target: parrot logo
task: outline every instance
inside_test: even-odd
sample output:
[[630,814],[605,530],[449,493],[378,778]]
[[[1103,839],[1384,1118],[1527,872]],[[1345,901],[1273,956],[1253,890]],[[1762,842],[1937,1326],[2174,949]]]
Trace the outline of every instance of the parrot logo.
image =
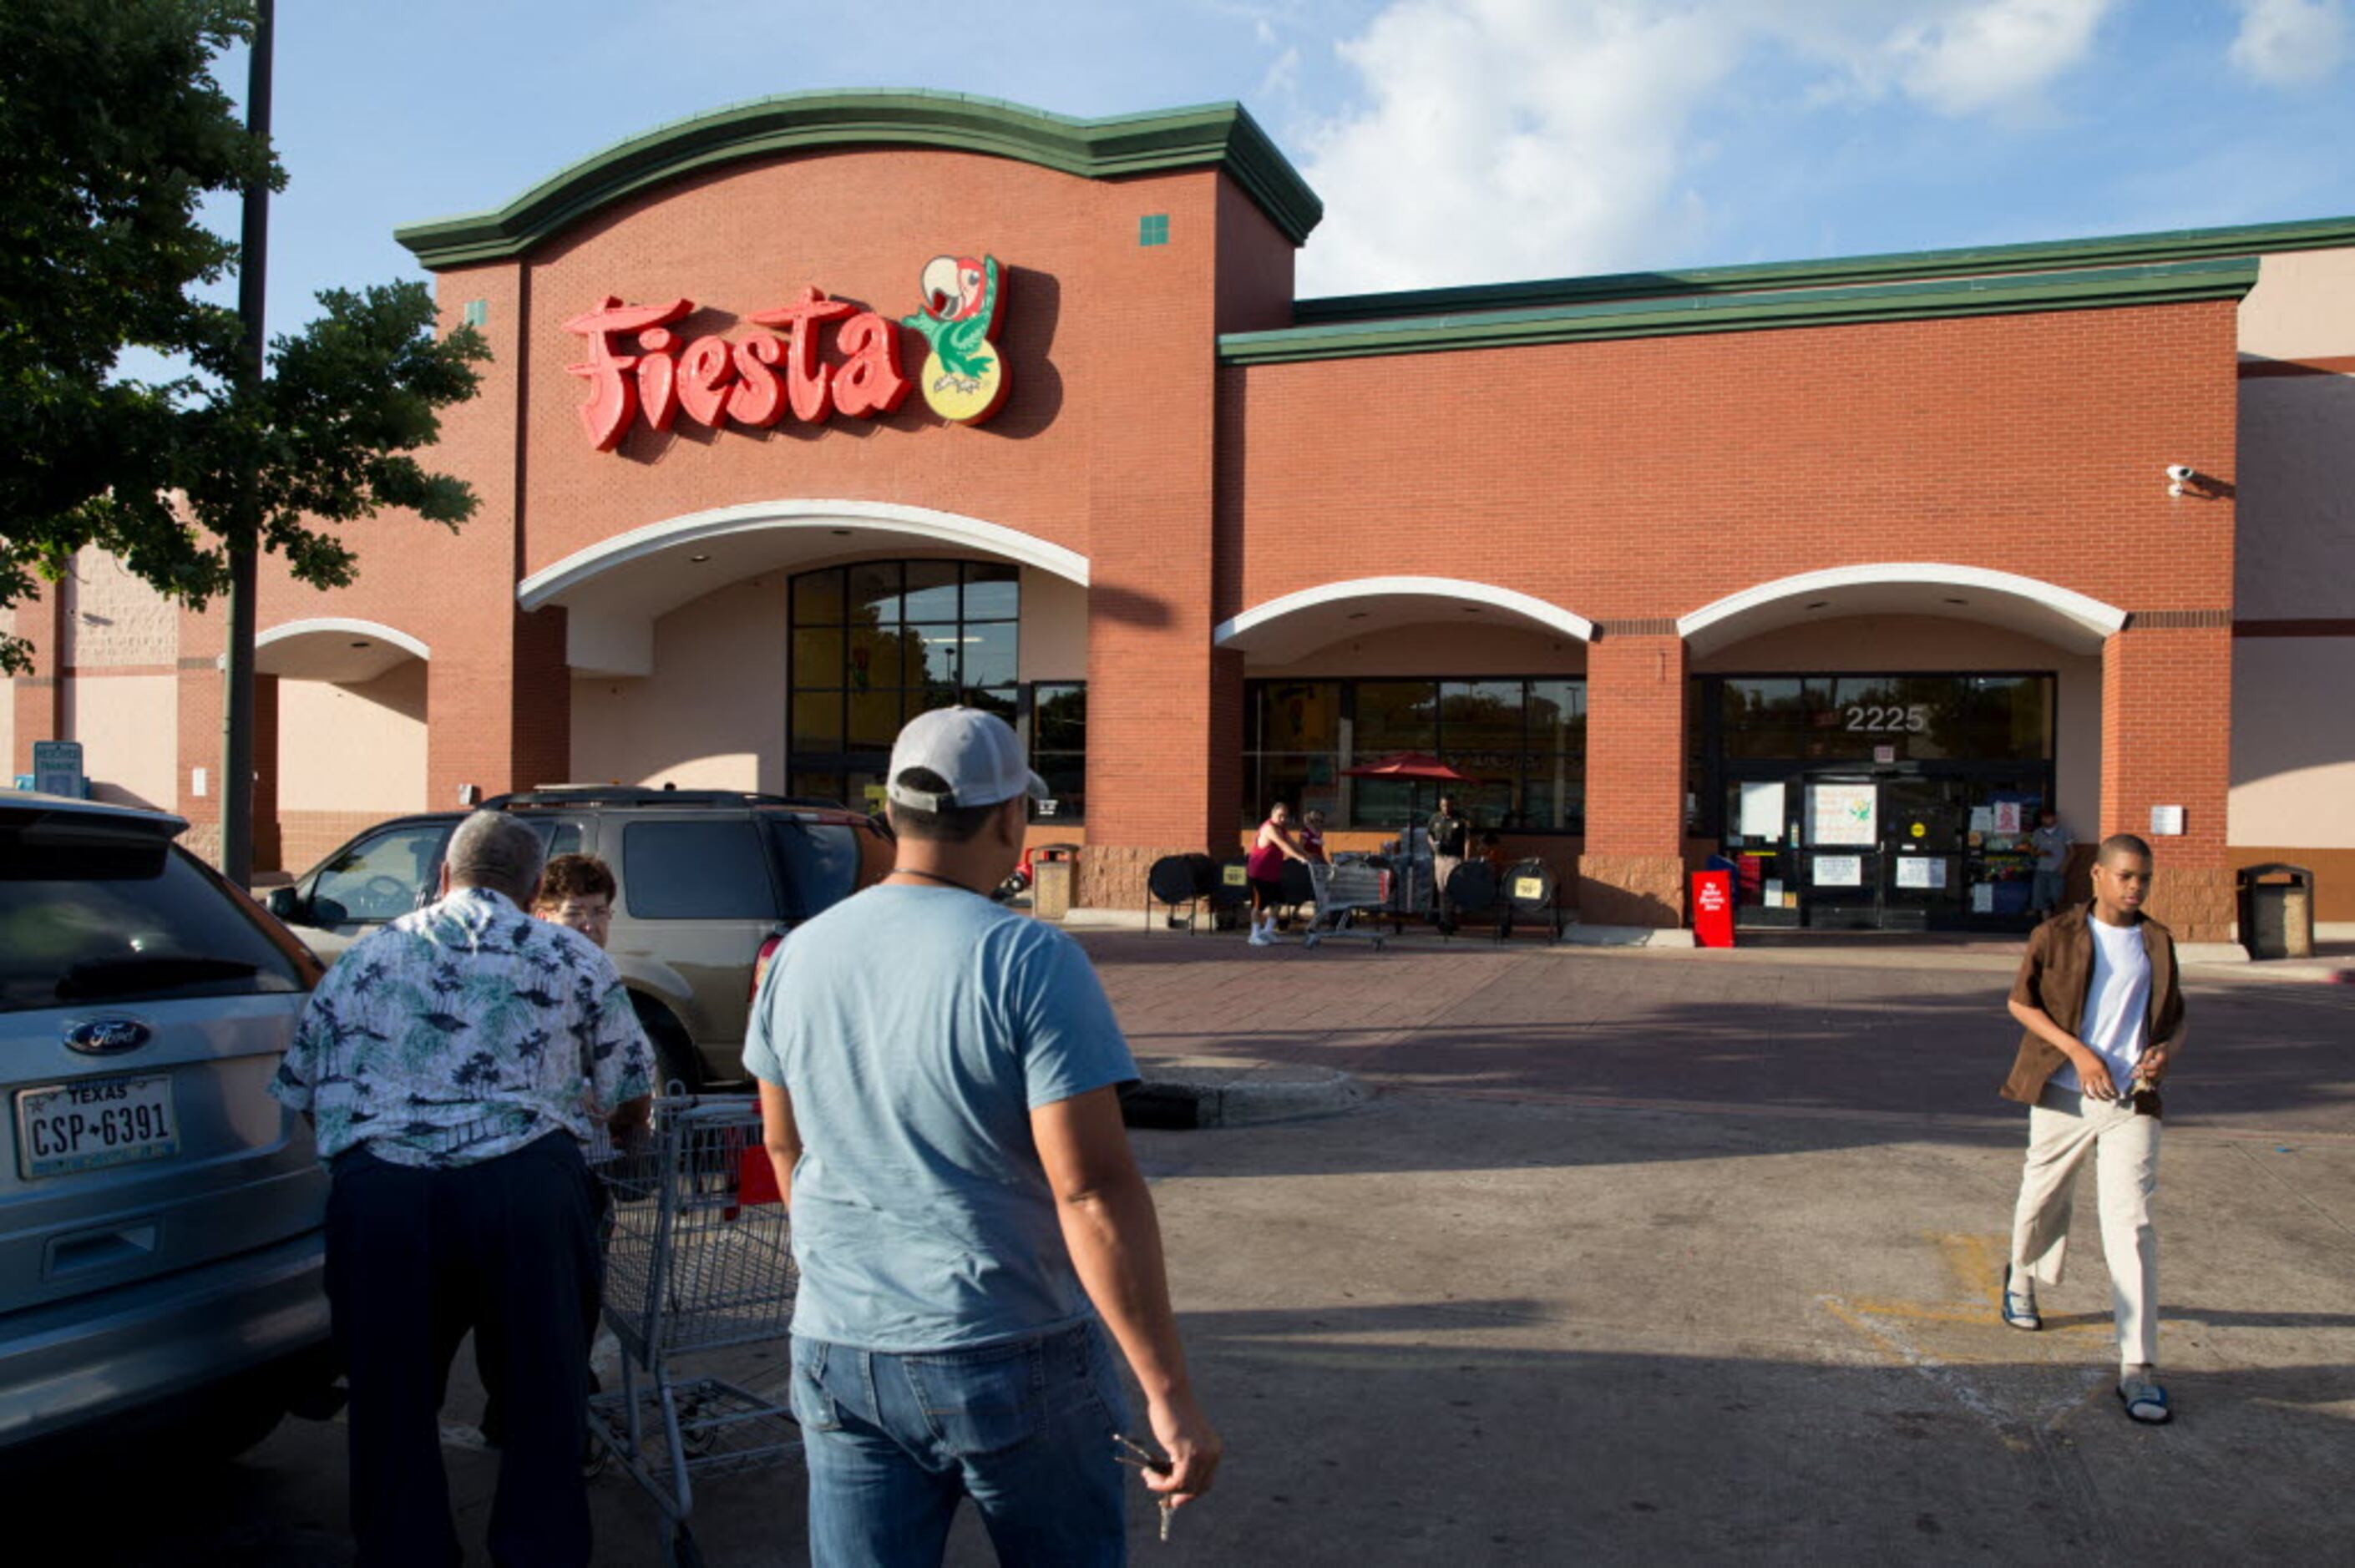
[[901,324],[923,337],[930,348],[920,382],[927,403],[943,418],[957,423],[978,423],[997,411],[1011,382],[1001,355],[991,341],[1003,313],[1005,287],[997,260],[943,255],[929,260],[920,276],[924,303],[919,311],[901,319]]

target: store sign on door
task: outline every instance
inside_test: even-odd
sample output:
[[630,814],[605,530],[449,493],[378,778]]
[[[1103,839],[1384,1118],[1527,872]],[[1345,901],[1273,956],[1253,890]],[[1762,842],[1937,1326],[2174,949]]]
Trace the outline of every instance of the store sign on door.
[[1878,788],[1870,784],[1817,784],[1809,788],[1809,844],[1817,846],[1870,846],[1878,844]]
[[[897,322],[805,286],[780,307],[753,313],[746,320],[769,331],[733,341],[710,334],[685,343],[670,325],[697,310],[691,299],[633,305],[609,294],[597,308],[565,321],[564,328],[587,341],[588,359],[566,368],[591,385],[580,416],[594,450],[613,450],[638,419],[657,431],[669,431],[680,416],[716,430],[730,421],[757,430],[788,418],[816,425],[834,414],[867,418],[895,411],[918,387],[933,412],[952,423],[978,424],[998,411],[1010,386],[1010,375],[994,338],[1004,314],[1005,281],[996,258],[940,256],[921,270],[922,307]],[[914,334],[925,347],[921,372],[912,378],[904,370],[902,331]]]

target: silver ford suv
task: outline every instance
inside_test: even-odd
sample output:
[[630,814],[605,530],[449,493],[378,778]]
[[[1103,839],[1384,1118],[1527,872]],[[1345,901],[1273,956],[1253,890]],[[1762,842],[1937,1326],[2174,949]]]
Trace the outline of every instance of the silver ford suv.
[[0,1471],[54,1454],[60,1445],[162,1424],[208,1457],[241,1451],[268,1434],[292,1402],[315,1401],[334,1372],[322,1277],[325,1180],[306,1126],[266,1093],[319,969],[314,959],[254,903],[173,842],[187,824],[166,813],[0,790]]

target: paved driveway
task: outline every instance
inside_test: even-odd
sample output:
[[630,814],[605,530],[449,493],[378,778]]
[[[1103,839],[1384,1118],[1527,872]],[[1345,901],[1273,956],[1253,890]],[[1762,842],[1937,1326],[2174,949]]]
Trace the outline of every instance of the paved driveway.
[[[2165,1354],[2182,1419],[2164,1431],[2130,1427],[2111,1400],[2107,1291],[2091,1224],[2041,1336],[2004,1330],[1990,1313],[2024,1128],[1994,1094],[2014,1039],[2000,1008],[2012,959],[2003,945],[1841,945],[1690,954],[1484,946],[1250,950],[1235,938],[1096,932],[1084,937],[1140,1053],[1157,1064],[1323,1063],[1362,1075],[1382,1092],[1364,1109],[1328,1120],[1138,1138],[1158,1195],[1197,1378],[1231,1446],[1220,1488],[1157,1547],[1141,1499],[1134,1512],[1137,1560],[1228,1564],[1977,1561],[2156,1563],[2331,1559],[2355,1536],[2355,989],[2220,970],[2191,981],[2193,1038],[2171,1092],[2163,1192]],[[92,1524],[85,1561],[290,1564],[343,1561],[341,1428],[292,1424],[226,1476],[177,1463],[88,1477],[42,1501]],[[698,1507],[698,1531],[712,1563],[790,1563],[805,1558],[795,1471],[713,1482]],[[480,1395],[462,1386],[449,1410],[453,1490],[477,1561],[494,1470],[466,1433]],[[652,1512],[622,1480],[597,1489],[601,1563],[651,1562]],[[773,1387],[780,1361],[738,1357],[733,1371]],[[968,1520],[952,1561],[990,1560]]]

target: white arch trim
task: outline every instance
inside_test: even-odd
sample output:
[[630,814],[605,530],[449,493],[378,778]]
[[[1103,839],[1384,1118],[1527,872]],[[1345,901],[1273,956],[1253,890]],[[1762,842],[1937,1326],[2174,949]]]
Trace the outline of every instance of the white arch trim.
[[2032,577],[1980,567],[1937,563],[1877,563],[1848,566],[1796,575],[1758,585],[1719,599],[1678,619],[1678,630],[1684,639],[1713,642],[1721,639],[1703,636],[1711,629],[1780,602],[1844,588],[1880,586],[1918,586],[1978,590],[2036,605],[2099,640],[2122,630],[2128,613],[2104,601]]
[[1579,615],[1532,596],[1483,583],[1445,577],[1401,576],[1358,578],[1304,589],[1266,601],[1219,625],[1214,630],[1214,643],[1224,646],[1264,625],[1297,612],[1353,599],[1405,597],[1446,599],[1504,610],[1584,641],[1593,641],[1593,624]]
[[537,610],[617,568],[666,551],[738,535],[773,530],[864,526],[975,549],[1027,565],[1084,586],[1089,582],[1089,558],[1070,549],[1002,525],[952,513],[881,502],[842,500],[775,500],[710,509],[643,525],[574,553],[524,578],[517,588],[517,602],[525,610]]
[[385,643],[421,660],[430,659],[429,645],[415,637],[378,622],[357,619],[334,617],[307,619],[282,623],[255,636],[256,652],[272,644],[311,635],[329,634],[368,639]]

